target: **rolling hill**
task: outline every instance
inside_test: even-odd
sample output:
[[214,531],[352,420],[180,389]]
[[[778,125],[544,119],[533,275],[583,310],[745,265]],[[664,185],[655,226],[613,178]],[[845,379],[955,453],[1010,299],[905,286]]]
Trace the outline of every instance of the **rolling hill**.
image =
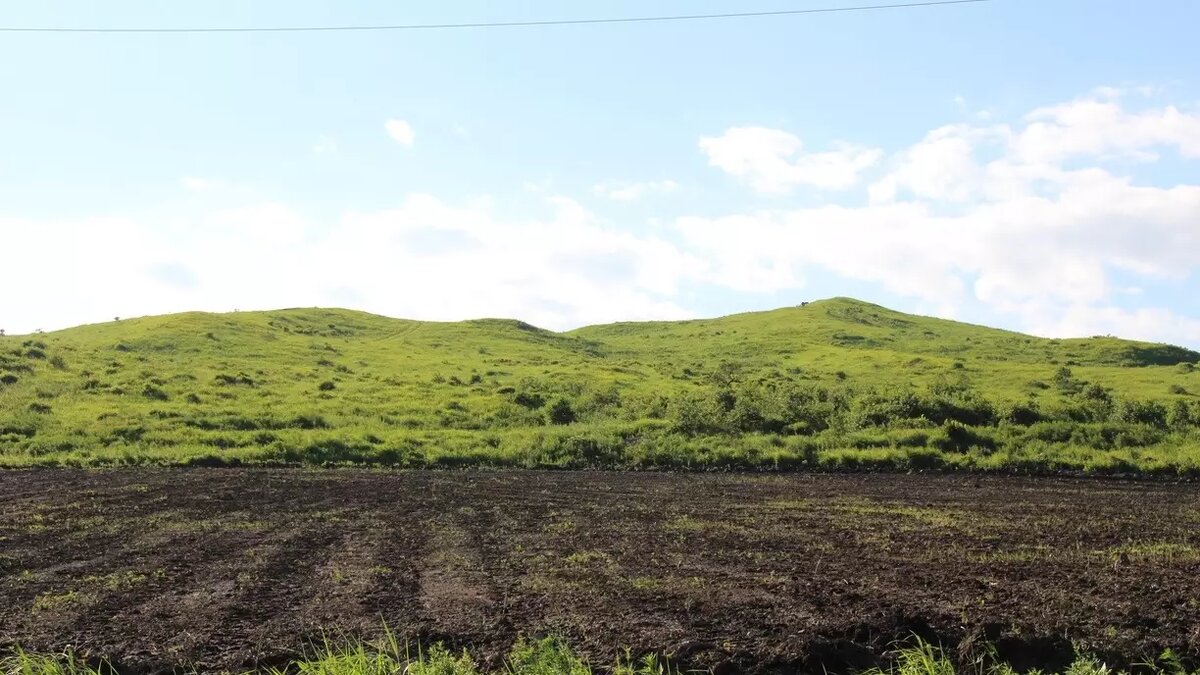
[[620,323],[556,333],[513,320],[489,319],[449,323],[402,320],[339,309],[296,309],[222,314],[188,313],[116,321],[36,335],[0,337],[0,465],[187,463],[379,463],[401,466],[467,465],[661,467],[960,467],[1191,472],[1198,468],[1199,354],[1183,348],[1103,337],[1057,340],[906,314],[843,297],[788,308],[693,321]]

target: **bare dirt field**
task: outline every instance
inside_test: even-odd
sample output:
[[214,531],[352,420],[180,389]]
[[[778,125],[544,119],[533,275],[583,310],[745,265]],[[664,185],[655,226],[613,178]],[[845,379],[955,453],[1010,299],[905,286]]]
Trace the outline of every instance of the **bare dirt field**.
[[1167,646],[1190,658],[1200,657],[1200,487],[1187,484],[984,476],[860,475],[725,475],[582,472],[407,472],[192,469],[0,472],[0,645],[108,656],[124,672],[168,671],[181,663],[211,670],[280,663],[322,636],[372,638],[386,626],[402,638],[470,647],[493,664],[519,634],[558,633],[596,663],[607,663],[623,648],[667,653],[679,664],[723,671],[842,670],[874,663],[901,639],[916,633],[965,654],[991,644],[1016,665],[1061,666],[1075,646],[1120,664],[1154,656]]

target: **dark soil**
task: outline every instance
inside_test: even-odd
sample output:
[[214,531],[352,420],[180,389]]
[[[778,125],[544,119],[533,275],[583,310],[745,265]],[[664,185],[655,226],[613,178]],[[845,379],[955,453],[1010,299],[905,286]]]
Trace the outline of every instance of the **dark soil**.
[[107,656],[123,671],[167,671],[180,664],[220,670],[281,663],[323,637],[378,638],[385,625],[401,638],[469,647],[494,666],[518,635],[560,634],[594,663],[608,663],[623,649],[664,652],[682,665],[734,671],[844,670],[879,663],[899,640],[916,634],[939,642],[965,659],[991,644],[1018,666],[1061,666],[1076,645],[1117,665],[1145,661],[1168,647],[1189,658],[1200,658],[1200,493],[1195,486],[1124,481],[923,475],[722,475],[579,472],[414,472],[192,469],[0,472],[0,645]]

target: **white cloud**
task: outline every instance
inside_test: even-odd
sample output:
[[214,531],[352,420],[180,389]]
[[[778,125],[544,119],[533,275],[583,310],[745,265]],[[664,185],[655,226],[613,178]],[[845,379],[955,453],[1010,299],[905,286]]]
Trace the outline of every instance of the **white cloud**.
[[[1193,289],[1200,266],[1200,182],[1147,184],[1132,177],[1141,167],[1113,159],[1153,160],[1155,153],[1174,152],[1191,162],[1197,116],[1171,108],[1134,109],[1109,93],[1037,110],[1013,124],[967,123],[938,127],[881,163],[858,203],[674,217],[638,228],[618,227],[574,200],[557,194],[551,181],[530,184],[518,197],[527,209],[523,217],[503,216],[490,199],[449,203],[433,195],[409,194],[396,207],[316,219],[288,204],[260,200],[250,193],[229,191],[245,202],[234,208],[213,208],[171,221],[110,218],[69,221],[0,220],[0,230],[13,250],[53,253],[11,256],[0,269],[0,286],[16,288],[36,278],[38,292],[0,294],[0,316],[11,332],[131,315],[196,309],[225,310],[327,304],[422,319],[510,316],[553,328],[616,320],[689,317],[695,311],[678,300],[697,283],[746,294],[794,292],[816,276],[873,283],[940,315],[986,315],[1046,335],[1112,334],[1200,345],[1200,320],[1152,306],[1171,304],[1135,290],[1140,287]],[[711,162],[763,191],[854,184],[869,165],[842,148],[842,173],[812,169],[820,154],[805,153],[799,139],[778,129],[742,128],[700,141]],[[673,181],[600,183],[592,193],[620,201],[679,189]],[[208,191],[222,181],[193,177],[180,180],[186,189]]]
[[384,126],[386,132],[393,140],[403,145],[410,146],[414,143],[414,132],[411,126],[407,121],[399,119],[391,119],[386,122]]
[[1113,307],[1074,306],[1062,311],[1029,310],[1026,319],[1031,329],[1038,334],[1053,337],[1071,337],[1101,335],[1118,335],[1126,338],[1150,341],[1162,341],[1178,344],[1200,345],[1200,320],[1181,316],[1165,308],[1150,308],[1128,309]]
[[799,185],[807,185],[828,190],[843,190],[854,186],[858,181],[860,173],[877,163],[882,155],[880,150],[839,143],[833,150],[820,153],[804,153],[802,139],[785,131],[761,127],[735,127],[727,130],[721,136],[700,138],[699,145],[710,165],[744,180],[755,190],[766,193],[784,193]]
[[[889,160],[889,172],[868,187],[869,202],[862,206],[835,206],[742,214],[713,218],[679,218],[675,224],[687,247],[712,262],[720,281],[729,287],[773,291],[800,288],[805,275],[822,268],[844,278],[879,283],[888,290],[952,312],[964,303],[980,303],[994,312],[1009,313],[1028,329],[1050,334],[1104,332],[1197,342],[1194,320],[1155,310],[1124,311],[1111,308],[1114,296],[1129,297],[1115,275],[1181,283],[1200,268],[1200,185],[1153,186],[1140,184],[1107,168],[1110,159],[1129,156],[1152,161],[1155,148],[1176,148],[1185,159],[1200,156],[1200,117],[1171,108],[1128,111],[1106,96],[1037,109],[1018,126],[961,124],[939,128]],[[799,150],[799,141],[774,133],[769,147]]]
[[1122,156],[1149,161],[1158,158],[1153,149],[1164,147],[1174,148],[1184,156],[1194,158],[1200,157],[1200,116],[1183,112],[1173,106],[1130,113],[1123,108],[1117,99],[1084,99],[1037,109],[1026,116],[1027,125],[1014,139],[1013,150],[1016,157],[1028,163],[1059,162],[1077,156]]
[[593,193],[615,201],[634,201],[651,194],[665,194],[673,192],[679,188],[679,184],[673,180],[665,179],[657,181],[635,182],[620,182],[612,181],[600,183],[593,187]]
[[251,203],[235,208],[210,211],[176,223],[107,219],[59,222],[0,220],[0,227],[15,250],[54,251],[53,256],[20,256],[0,267],[0,284],[16,288],[18,280],[39,279],[37,294],[2,294],[0,312],[10,333],[57,328],[82,322],[193,309],[220,311],[320,305],[344,305],[388,315],[433,320],[452,320],[489,316],[514,317],[554,329],[622,319],[687,318],[694,314],[675,302],[680,282],[701,277],[705,263],[657,237],[616,229],[574,201],[563,197],[539,198],[544,216],[502,220],[486,207],[453,206],[431,195],[413,194],[390,210],[346,213],[330,221],[316,221],[281,203]]

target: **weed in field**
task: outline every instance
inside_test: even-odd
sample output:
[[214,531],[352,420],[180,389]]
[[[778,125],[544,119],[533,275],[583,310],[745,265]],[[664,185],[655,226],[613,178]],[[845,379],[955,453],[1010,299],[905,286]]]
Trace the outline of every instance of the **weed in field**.
[[85,603],[91,599],[89,595],[72,590],[60,593],[48,592],[38,595],[33,602],[32,609],[33,612],[51,611],[78,604]]

